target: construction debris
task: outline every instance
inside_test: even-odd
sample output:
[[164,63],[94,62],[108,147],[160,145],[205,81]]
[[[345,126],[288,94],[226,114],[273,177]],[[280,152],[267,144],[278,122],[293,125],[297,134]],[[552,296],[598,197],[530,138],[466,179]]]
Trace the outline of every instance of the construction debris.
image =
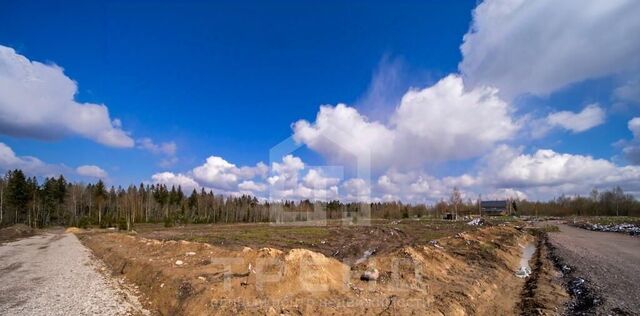
[[467,224],[473,226],[481,226],[485,224],[485,220],[484,219],[479,217],[480,218],[476,218],[468,222]]

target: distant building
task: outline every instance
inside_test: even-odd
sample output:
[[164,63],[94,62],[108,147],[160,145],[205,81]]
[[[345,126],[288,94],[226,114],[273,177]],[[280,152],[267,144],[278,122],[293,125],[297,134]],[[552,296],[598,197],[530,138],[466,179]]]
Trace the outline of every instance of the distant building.
[[511,215],[516,209],[515,201],[503,200],[495,200],[491,201],[481,201],[480,204],[481,211],[483,215],[492,216]]
[[456,220],[457,218],[455,213],[446,213],[445,215],[444,213],[443,219],[448,220]]

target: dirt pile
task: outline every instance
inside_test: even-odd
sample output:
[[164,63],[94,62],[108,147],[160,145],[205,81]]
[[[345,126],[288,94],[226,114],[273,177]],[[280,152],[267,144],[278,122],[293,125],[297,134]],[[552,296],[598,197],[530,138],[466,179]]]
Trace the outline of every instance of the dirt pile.
[[80,228],[74,227],[68,227],[65,231],[65,233],[68,233],[77,234],[85,232],[85,230]]
[[23,224],[16,224],[11,226],[0,229],[0,243],[12,241],[16,239],[27,237],[31,236],[35,234],[35,230],[28,226]]
[[[514,276],[522,250],[519,245],[533,241],[533,237],[525,232],[504,225],[482,228],[475,231],[440,239],[430,244],[408,246],[373,255],[350,266],[323,254],[305,249],[292,249],[285,251],[271,248],[231,250],[200,243],[181,241],[162,241],[114,233],[82,234],[81,240],[117,274],[121,274],[136,285],[149,298],[148,307],[162,314],[280,314],[386,314],[466,315],[473,314],[518,314],[519,293],[526,282]],[[377,280],[360,280],[364,272],[374,270],[379,273]]]
[[325,297],[345,293],[348,289],[345,276],[349,274],[349,267],[338,261],[305,249],[295,249],[285,252],[272,248],[252,249],[247,247],[240,251],[233,251],[201,243],[181,241],[161,241],[114,233],[105,234],[85,234],[80,238],[117,274],[122,274],[150,298],[148,303],[164,315],[177,313],[184,314],[245,312],[248,304],[253,304],[252,310],[265,313],[271,305],[252,301],[260,299],[281,300]]

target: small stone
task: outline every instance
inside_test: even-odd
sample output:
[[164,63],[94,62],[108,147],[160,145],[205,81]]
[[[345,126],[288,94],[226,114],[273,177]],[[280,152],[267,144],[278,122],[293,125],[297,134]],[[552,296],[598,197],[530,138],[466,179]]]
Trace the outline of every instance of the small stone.
[[178,260],[174,263],[179,266],[180,266],[184,264],[185,263],[181,260]]
[[360,279],[364,281],[374,281],[378,280],[379,276],[379,271],[376,269],[374,268],[366,271],[362,274]]
[[186,252],[187,257],[188,256],[192,256],[196,255],[196,253],[194,252],[189,251],[191,252]]

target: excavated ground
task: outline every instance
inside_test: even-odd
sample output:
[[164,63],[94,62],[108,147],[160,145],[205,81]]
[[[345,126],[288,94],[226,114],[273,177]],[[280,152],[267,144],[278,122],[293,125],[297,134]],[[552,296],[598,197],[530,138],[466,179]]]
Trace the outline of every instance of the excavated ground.
[[[91,232],[76,232],[82,241],[117,274],[134,284],[144,294],[146,307],[159,315],[246,314],[287,315],[291,314],[320,315],[355,314],[485,315],[552,314],[561,310],[566,298],[559,279],[546,257],[544,250],[538,252],[532,261],[533,275],[528,279],[520,279],[513,274],[518,268],[524,245],[537,240],[533,235],[508,223],[492,227],[474,228],[429,242],[419,242],[416,236],[408,236],[409,243],[355,259],[355,253],[342,262],[340,257],[303,248],[285,247],[281,250],[267,247],[259,248],[213,245],[201,242],[154,239],[119,233]],[[378,275],[377,281],[361,281],[362,272],[375,270]],[[393,229],[393,235],[405,236],[412,235],[399,227]],[[378,228],[368,227],[375,234]]]

